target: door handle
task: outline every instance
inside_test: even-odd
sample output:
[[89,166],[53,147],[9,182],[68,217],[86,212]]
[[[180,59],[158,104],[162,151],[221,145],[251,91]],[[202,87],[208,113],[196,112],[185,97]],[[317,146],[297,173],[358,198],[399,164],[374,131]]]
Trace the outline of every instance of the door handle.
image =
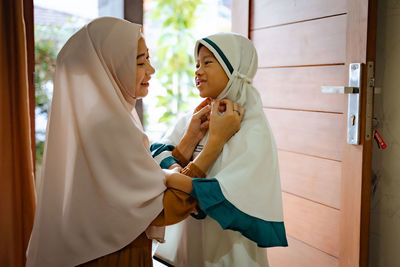
[[321,86],[321,93],[336,94],[348,94],[348,101],[347,124],[347,143],[357,145],[360,143],[360,110],[361,78],[362,70],[361,72],[362,64],[360,63],[351,63],[349,66],[349,86]]
[[321,91],[322,93],[333,94],[352,94],[359,93],[359,88],[357,87],[339,86],[321,86]]

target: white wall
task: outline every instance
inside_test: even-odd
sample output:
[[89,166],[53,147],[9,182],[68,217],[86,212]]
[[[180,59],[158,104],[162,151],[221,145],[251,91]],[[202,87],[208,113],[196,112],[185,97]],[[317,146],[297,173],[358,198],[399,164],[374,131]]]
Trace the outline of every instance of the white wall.
[[374,143],[373,158],[373,170],[376,176],[371,202],[370,254],[370,266],[375,267],[395,267],[400,266],[400,0],[378,0],[378,7],[377,52],[376,73],[376,78],[377,86],[382,87],[382,95],[375,95],[375,115],[379,121],[377,126],[388,146],[386,150],[379,150]]

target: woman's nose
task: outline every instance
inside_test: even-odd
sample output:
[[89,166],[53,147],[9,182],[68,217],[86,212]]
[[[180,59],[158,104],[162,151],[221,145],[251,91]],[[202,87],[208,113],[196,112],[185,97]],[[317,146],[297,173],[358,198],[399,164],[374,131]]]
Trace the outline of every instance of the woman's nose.
[[148,65],[148,70],[147,71],[149,75],[151,75],[155,73],[155,70],[151,64]]

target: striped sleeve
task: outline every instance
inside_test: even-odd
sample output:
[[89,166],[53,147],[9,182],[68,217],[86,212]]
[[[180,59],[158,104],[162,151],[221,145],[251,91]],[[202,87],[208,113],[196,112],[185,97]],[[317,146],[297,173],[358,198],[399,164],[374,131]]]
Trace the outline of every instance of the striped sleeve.
[[162,169],[167,169],[172,165],[176,163],[179,164],[178,160],[174,157],[172,155],[172,151],[176,148],[172,145],[161,143],[155,143],[150,146],[150,150],[155,161],[159,164]]

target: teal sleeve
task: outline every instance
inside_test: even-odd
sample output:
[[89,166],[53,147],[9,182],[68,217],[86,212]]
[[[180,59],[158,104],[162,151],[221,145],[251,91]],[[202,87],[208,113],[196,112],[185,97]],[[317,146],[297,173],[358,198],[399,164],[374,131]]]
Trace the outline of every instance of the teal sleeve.
[[282,222],[266,221],[256,217],[251,216],[239,210],[224,197],[218,182],[215,178],[210,179],[198,178],[193,178],[193,188],[191,195],[198,200],[204,213],[218,222],[223,229],[227,229],[237,231],[254,242],[256,242],[259,247],[265,247],[288,246],[284,223]]
[[[155,143],[150,146],[150,150],[153,158],[160,157],[162,156],[161,153],[165,151],[169,151],[171,152],[173,151],[175,147],[172,145],[160,143]],[[176,163],[179,164],[179,162],[175,157],[171,156],[168,156],[160,160],[160,167],[163,169],[167,169],[172,165]]]

